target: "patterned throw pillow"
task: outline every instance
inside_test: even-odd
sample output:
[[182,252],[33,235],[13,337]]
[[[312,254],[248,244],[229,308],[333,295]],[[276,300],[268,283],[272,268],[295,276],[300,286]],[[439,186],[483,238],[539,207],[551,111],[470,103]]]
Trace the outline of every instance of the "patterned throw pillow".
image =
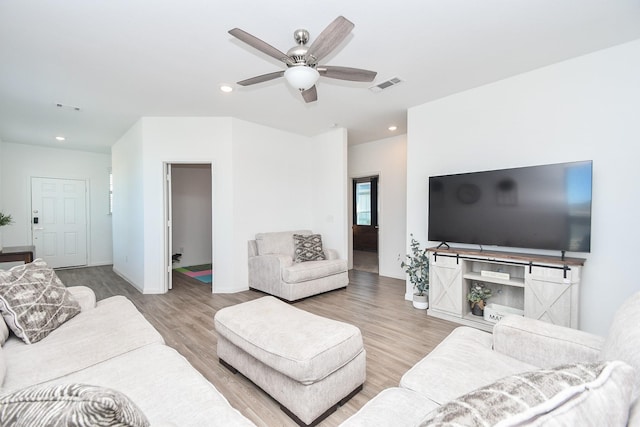
[[295,250],[295,257],[294,261],[297,262],[324,260],[326,259],[324,253],[322,243],[321,235],[319,234],[304,235],[298,234],[293,234]]
[[509,376],[450,401],[428,414],[419,426],[426,427],[483,426],[498,426],[507,427],[543,424],[550,419],[554,420],[553,425],[585,425],[585,419],[595,423],[589,425],[603,425],[595,418],[600,414],[605,414],[607,425],[618,425],[617,421],[626,422],[626,415],[622,414],[625,420],[615,420],[611,412],[622,412],[622,408],[628,409],[633,385],[633,369],[620,361],[587,364],[565,365],[550,369],[543,369]]
[[38,342],[65,322],[80,313],[81,307],[59,279],[53,269],[49,268],[42,259],[37,259],[31,263],[14,267],[7,271],[0,271],[0,312],[10,329],[27,344]]
[[96,386],[77,384],[59,384],[61,385],[34,386],[0,397],[0,426],[23,426],[38,427],[61,426],[87,427],[100,426],[136,427],[149,427],[149,421],[137,406],[125,395],[115,390]]

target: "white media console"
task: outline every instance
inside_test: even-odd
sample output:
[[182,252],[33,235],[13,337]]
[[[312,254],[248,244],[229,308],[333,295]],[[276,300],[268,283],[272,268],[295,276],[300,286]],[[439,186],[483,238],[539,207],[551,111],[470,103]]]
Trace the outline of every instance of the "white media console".
[[451,248],[447,249],[429,248],[430,269],[429,304],[428,315],[491,331],[494,323],[485,320],[480,316],[473,315],[467,297],[471,285],[476,282],[482,282],[492,290],[492,296],[487,302],[524,311],[524,316],[572,328],[578,328],[579,287],[582,268],[585,260],[576,258],[566,258],[516,253]]

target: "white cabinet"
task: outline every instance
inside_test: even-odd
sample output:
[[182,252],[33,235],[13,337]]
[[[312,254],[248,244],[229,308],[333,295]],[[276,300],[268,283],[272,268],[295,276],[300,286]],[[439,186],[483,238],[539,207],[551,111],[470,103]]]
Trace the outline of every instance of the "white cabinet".
[[561,270],[538,267],[533,267],[531,272],[525,276],[525,316],[564,326],[578,328],[578,309],[579,299],[578,288],[580,277],[580,268],[571,268],[565,272]]
[[492,290],[492,296],[487,302],[523,311],[524,316],[555,324],[574,328],[578,328],[578,312],[580,272],[584,263],[584,259],[554,257],[500,252],[430,248],[430,264],[429,315],[490,331],[494,323],[485,321],[483,317],[473,315],[466,297],[471,285],[477,282],[482,282]]
[[[466,294],[463,295],[463,290],[460,284],[462,277],[462,272],[461,264],[456,262],[454,258],[441,258],[435,263],[430,263],[429,278],[429,303],[432,310],[453,315],[461,314],[463,307],[463,302],[466,298]],[[437,282],[436,286],[432,285]]]

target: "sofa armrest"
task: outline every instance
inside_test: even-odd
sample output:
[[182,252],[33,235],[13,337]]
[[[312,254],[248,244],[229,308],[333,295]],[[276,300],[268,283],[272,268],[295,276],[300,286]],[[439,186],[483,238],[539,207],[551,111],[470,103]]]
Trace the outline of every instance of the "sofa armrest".
[[325,247],[324,252],[325,256],[327,260],[334,260],[339,259],[339,256],[337,251],[333,249],[326,249]]
[[248,243],[248,257],[258,256],[257,244],[256,240],[249,240]]
[[291,256],[274,254],[272,255],[265,255],[253,256],[248,258],[248,275],[249,287],[263,291],[272,294],[276,291],[280,285],[282,276],[282,269],[293,264],[293,260]]
[[79,303],[82,311],[93,309],[96,305],[96,298],[95,294],[93,290],[85,286],[72,286],[66,288],[71,294]]
[[493,346],[494,350],[524,362],[543,368],[548,368],[568,363],[591,362],[599,360],[600,352],[604,342],[603,338],[586,332],[519,316],[506,316],[493,327]]

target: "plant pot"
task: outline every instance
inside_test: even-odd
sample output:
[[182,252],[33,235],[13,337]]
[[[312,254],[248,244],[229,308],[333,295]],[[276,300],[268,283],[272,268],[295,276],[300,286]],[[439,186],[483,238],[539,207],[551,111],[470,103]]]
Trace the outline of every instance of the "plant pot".
[[474,304],[472,307],[471,311],[473,315],[479,316],[483,316],[484,315],[484,311],[478,304]]
[[423,309],[423,310],[428,308],[428,295],[420,295],[414,294],[413,297],[413,307],[419,309]]

